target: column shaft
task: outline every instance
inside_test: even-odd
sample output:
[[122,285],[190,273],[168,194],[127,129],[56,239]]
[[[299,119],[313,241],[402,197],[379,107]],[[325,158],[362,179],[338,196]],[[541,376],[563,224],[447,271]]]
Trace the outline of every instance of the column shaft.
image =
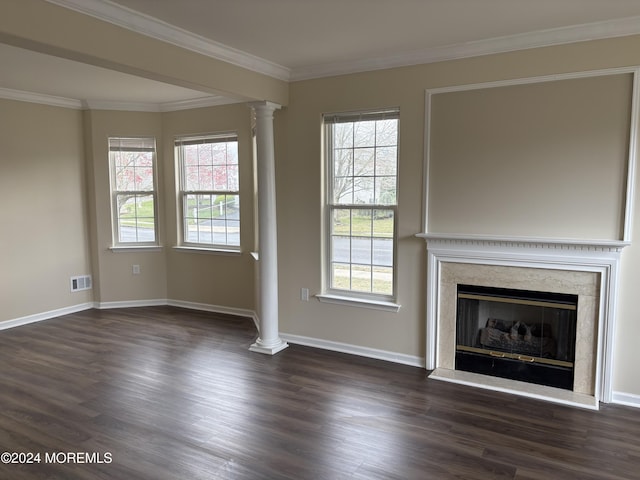
[[278,276],[275,168],[273,113],[280,106],[269,102],[258,102],[250,104],[255,113],[256,120],[257,169],[258,185],[258,205],[259,253],[258,266],[259,270],[258,289],[260,329],[259,338],[250,348],[251,351],[268,354],[274,354],[289,346],[279,337],[278,316]]

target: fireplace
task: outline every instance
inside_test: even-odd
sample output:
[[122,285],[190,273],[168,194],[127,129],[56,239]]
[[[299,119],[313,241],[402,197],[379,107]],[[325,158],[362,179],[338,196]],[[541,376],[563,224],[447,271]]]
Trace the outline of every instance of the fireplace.
[[[430,378],[495,390],[584,408],[597,409],[600,402],[611,402],[612,393],[613,333],[615,329],[616,298],[620,253],[627,243],[623,241],[594,241],[485,237],[463,235],[418,234],[427,241],[426,356],[425,363]],[[520,317],[508,314],[510,302],[519,303]],[[458,311],[467,308],[470,318],[458,325]],[[536,311],[537,301],[551,305]],[[511,338],[518,350],[513,349],[506,338]],[[532,322],[534,316],[542,316],[541,322]]]
[[565,389],[572,390],[574,382],[574,367],[578,295],[459,284],[457,290],[456,340],[455,369]]

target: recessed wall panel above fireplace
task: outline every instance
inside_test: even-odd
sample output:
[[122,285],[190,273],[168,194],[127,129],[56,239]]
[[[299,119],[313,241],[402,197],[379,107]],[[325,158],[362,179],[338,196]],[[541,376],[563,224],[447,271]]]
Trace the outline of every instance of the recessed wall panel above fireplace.
[[630,69],[580,73],[432,89],[426,92],[425,232],[432,233],[619,240],[627,239],[629,182],[636,149],[635,133],[637,113],[633,108],[635,71]]

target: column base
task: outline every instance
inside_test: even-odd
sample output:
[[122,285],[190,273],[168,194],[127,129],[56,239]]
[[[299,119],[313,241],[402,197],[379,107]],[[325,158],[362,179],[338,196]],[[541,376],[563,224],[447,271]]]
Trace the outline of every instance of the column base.
[[250,346],[249,351],[270,355],[274,355],[288,347],[288,343],[287,343],[279,338],[274,342],[270,342],[270,344],[265,344],[259,337],[256,342]]

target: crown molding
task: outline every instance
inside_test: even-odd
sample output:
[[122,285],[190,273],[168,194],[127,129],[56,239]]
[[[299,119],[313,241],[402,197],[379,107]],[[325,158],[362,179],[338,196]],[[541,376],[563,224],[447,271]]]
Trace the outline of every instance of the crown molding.
[[53,106],[80,110],[84,108],[83,103],[79,100],[37,93],[23,91],[0,87],[0,98],[10,100],[48,105]]
[[557,45],[640,34],[640,16],[537,31],[476,41],[418,50],[397,55],[298,67],[291,69],[189,32],[149,16],[106,0],[45,0],[51,3],[73,10],[174,45],[269,76],[285,81],[294,81],[416,65]]
[[193,99],[161,103],[137,102],[97,101],[91,100],[80,100],[12,89],[0,87],[0,99],[4,99],[59,107],[80,110],[112,110],[129,111],[152,112],[165,112],[217,106],[238,103],[237,101],[221,96],[212,96]]
[[290,69],[256,56],[211,40],[174,26],[150,16],[114,3],[107,0],[45,0],[50,3],[61,6],[115,25],[210,57],[219,60],[262,74],[284,81],[288,81],[290,77]]
[[443,46],[391,56],[300,67],[292,71],[290,80],[295,81],[332,76],[424,64],[535,48],[640,34],[640,16],[627,18],[544,30],[477,41]]
[[200,98],[160,103],[130,102],[104,101],[97,101],[91,100],[82,102],[84,109],[91,110],[110,110],[129,111],[152,112],[167,112],[232,104],[238,102],[222,96],[209,96]]

